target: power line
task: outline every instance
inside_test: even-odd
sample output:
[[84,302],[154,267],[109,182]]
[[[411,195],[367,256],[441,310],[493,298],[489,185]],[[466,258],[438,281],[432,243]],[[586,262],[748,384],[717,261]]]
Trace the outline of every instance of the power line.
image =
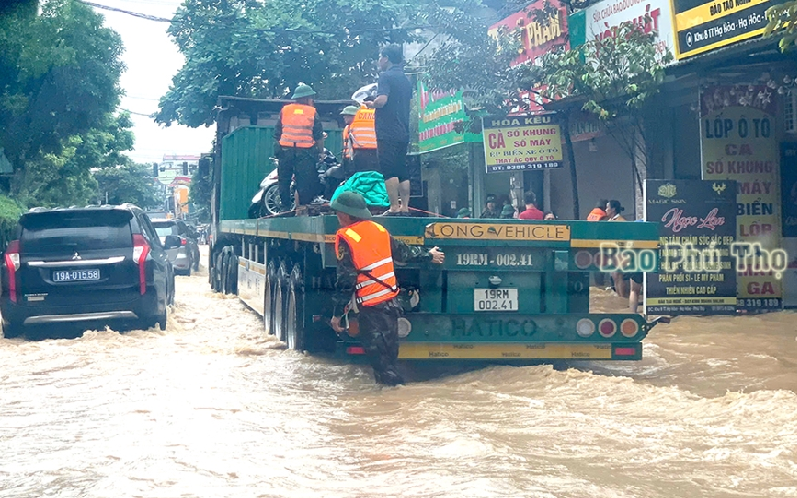
[[136,17],[156,22],[163,22],[170,23],[171,19],[164,18],[147,14],[138,13],[129,11],[91,2],[84,0],[77,0],[78,2],[100,9],[116,12],[127,14]]
[[145,117],[152,118],[153,115],[151,114],[146,114],[133,111],[123,108],[120,107],[119,109],[126,112],[131,113],[129,114]]

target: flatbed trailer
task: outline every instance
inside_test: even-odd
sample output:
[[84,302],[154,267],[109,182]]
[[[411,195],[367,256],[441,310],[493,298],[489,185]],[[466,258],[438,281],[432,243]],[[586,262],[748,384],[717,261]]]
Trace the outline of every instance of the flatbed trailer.
[[[398,265],[396,269],[406,321],[401,325],[400,360],[492,360],[524,362],[531,360],[637,360],[642,358],[642,340],[655,324],[636,314],[595,314],[589,312],[589,272],[599,270],[600,245],[623,248],[639,257],[651,257],[658,245],[657,224],[569,221],[466,220],[442,218],[376,217],[390,233],[408,244],[441,248],[447,256],[444,265]],[[223,249],[215,251],[215,288],[237,294],[247,305],[264,317],[264,333],[275,335],[291,349],[332,352],[346,357],[364,354],[355,337],[334,333],[329,325],[336,276],[335,233],[339,227],[335,215],[221,221],[219,228]]]
[[[523,362],[538,360],[639,360],[642,355],[642,341],[655,323],[635,314],[594,314],[589,311],[589,271],[599,271],[601,243],[624,249],[635,262],[646,258],[649,271],[657,266],[658,231],[655,223],[564,221],[481,220],[420,217],[376,217],[391,234],[409,244],[429,247],[438,246],[447,254],[445,264],[395,266],[406,320],[401,323],[400,359],[416,361],[481,360]],[[237,294],[248,306],[263,316],[264,333],[275,335],[292,349],[334,352],[354,359],[364,352],[356,338],[344,333],[338,336],[330,327],[337,260],[333,246],[339,223],[333,214],[246,219],[251,198],[272,163],[274,122],[285,101],[221,97],[212,169],[212,244],[209,263],[211,284],[215,290]],[[328,136],[325,144],[332,151],[342,148],[339,112],[350,101],[315,101]]]

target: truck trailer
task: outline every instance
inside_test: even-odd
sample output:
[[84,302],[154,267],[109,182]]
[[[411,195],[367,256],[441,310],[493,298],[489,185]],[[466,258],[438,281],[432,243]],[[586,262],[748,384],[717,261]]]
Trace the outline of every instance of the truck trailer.
[[[606,247],[623,254],[628,261],[646,261],[647,269],[656,269],[658,236],[656,223],[565,221],[480,220],[414,216],[374,218],[395,237],[408,244],[428,247],[439,246],[446,254],[445,264],[395,266],[404,316],[400,321],[400,361],[465,361],[474,360],[519,363],[552,360],[639,360],[642,356],[642,341],[657,321],[648,321],[641,315],[626,313],[601,314],[589,313],[589,272],[606,271]],[[334,245],[338,223],[334,213],[320,206],[311,217],[286,215],[246,219],[250,200],[272,163],[273,129],[279,110],[287,101],[223,100],[212,167],[212,244],[209,264],[211,286],[217,291],[235,294],[263,318],[263,334],[273,334],[291,349],[330,353],[354,359],[365,354],[354,333],[335,334],[330,325],[337,261]],[[324,116],[327,148],[340,147],[340,127],[335,118],[348,101],[316,102],[320,116]]]

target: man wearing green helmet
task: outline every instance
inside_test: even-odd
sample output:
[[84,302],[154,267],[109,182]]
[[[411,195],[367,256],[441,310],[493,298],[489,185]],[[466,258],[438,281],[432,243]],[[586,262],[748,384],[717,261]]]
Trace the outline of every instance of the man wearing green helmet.
[[343,117],[345,125],[342,135],[343,143],[343,149],[342,153],[343,163],[343,171],[349,174],[352,169],[351,162],[353,158],[353,149],[350,136],[350,127],[359,109],[359,107],[352,105],[345,107],[340,113]]
[[323,149],[323,130],[321,122],[313,105],[313,96],[317,93],[308,85],[300,83],[296,88],[291,98],[295,101],[283,107],[275,128],[275,154],[278,160],[278,172],[280,199],[283,211],[289,211],[291,203],[290,194],[291,179],[295,176],[296,194],[296,207],[311,203],[315,196],[321,193],[321,187],[316,166],[319,157]]
[[393,263],[422,262],[443,263],[445,255],[436,247],[427,252],[416,246],[411,247],[394,238],[379,224],[371,221],[371,214],[363,197],[356,192],[343,192],[329,205],[336,212],[341,229],[337,231],[335,246],[338,261],[336,290],[332,297],[334,306],[331,326],[337,332],[342,334],[345,330],[341,323],[342,317],[353,299],[357,307],[359,328],[355,330],[350,325],[348,333],[360,340],[373,367],[375,380],[381,384],[391,385],[402,384],[403,380],[395,367],[399,351],[398,322],[403,310],[396,299],[399,290]]

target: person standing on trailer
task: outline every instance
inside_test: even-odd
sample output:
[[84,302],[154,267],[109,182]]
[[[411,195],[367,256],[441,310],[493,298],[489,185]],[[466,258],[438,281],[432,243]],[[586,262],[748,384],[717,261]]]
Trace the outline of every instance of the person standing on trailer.
[[375,130],[375,109],[369,108],[364,105],[358,109],[356,114],[349,128],[350,130],[349,134],[353,155],[354,172],[379,171],[379,167],[377,155],[377,138]]
[[410,102],[412,95],[412,86],[404,71],[403,60],[403,49],[398,45],[388,45],[381,50],[378,65],[381,72],[378,79],[377,96],[373,102],[363,102],[367,107],[375,109],[375,129],[377,140],[377,152],[380,171],[384,177],[386,189],[390,200],[390,208],[383,215],[409,216],[410,183],[406,157],[410,138],[409,127]]
[[317,93],[308,85],[300,83],[296,88],[291,98],[296,102],[285,105],[282,109],[274,131],[275,142],[275,154],[278,160],[278,177],[281,207],[281,211],[291,211],[290,188],[292,179],[295,175],[296,195],[296,208],[311,203],[316,195],[322,193],[316,165],[323,150],[323,128],[313,103],[313,97]]
[[350,127],[358,111],[358,107],[352,105],[350,106],[346,106],[340,113],[343,117],[345,124],[342,134],[343,144],[343,149],[342,154],[343,164],[342,164],[344,173],[348,176],[353,173],[354,169],[352,164],[353,152],[350,136]]
[[385,228],[371,220],[371,214],[363,197],[356,192],[343,192],[329,205],[336,212],[341,228],[337,231],[335,245],[337,260],[337,281],[333,301],[334,307],[330,325],[338,333],[345,332],[340,320],[353,298],[359,313],[359,332],[357,337],[362,343],[374,372],[376,383],[390,385],[404,384],[403,380],[396,367],[399,349],[398,320],[402,313],[402,309],[396,298],[399,290],[394,272],[394,260],[400,263],[421,262],[444,263],[445,255],[436,246],[426,253],[419,247],[410,247],[390,235]]

